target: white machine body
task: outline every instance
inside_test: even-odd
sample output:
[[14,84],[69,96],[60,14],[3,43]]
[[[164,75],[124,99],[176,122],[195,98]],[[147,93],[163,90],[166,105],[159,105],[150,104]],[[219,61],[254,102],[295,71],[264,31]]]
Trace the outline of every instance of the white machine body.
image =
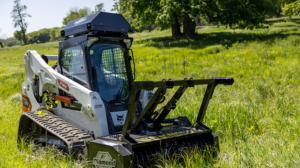
[[[109,131],[107,121],[107,115],[105,105],[101,98],[101,95],[97,92],[92,91],[68,78],[59,73],[47,64],[35,50],[28,50],[24,56],[24,60],[26,76],[26,80],[22,84],[22,96],[29,98],[30,107],[30,111],[36,111],[40,109],[46,105],[44,99],[40,104],[36,99],[35,93],[40,93],[39,97],[44,91],[48,90],[49,92],[59,94],[59,89],[75,97],[76,100],[81,103],[81,110],[74,110],[67,108],[63,108],[62,102],[58,101],[57,106],[48,110],[51,111],[61,118],[78,128],[85,131],[87,133],[92,134],[96,137],[104,136],[109,135]],[[119,127],[123,126],[127,115],[127,111],[120,111],[111,113],[111,117],[113,121],[114,127]],[[153,91],[147,91],[143,90],[141,93],[140,98],[143,108],[147,104],[151,97]],[[35,74],[39,76],[39,87],[33,86],[33,80]],[[57,60],[57,56],[51,56],[48,60]]]

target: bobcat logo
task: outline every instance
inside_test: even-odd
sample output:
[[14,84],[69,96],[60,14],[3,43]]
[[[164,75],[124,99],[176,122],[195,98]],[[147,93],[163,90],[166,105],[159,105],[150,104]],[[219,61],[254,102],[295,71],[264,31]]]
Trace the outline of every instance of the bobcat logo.
[[115,115],[117,116],[117,120],[120,121],[124,121],[123,116],[124,118],[124,114],[122,115],[118,116],[120,115]]
[[92,98],[94,100],[98,99],[96,95],[93,95]]

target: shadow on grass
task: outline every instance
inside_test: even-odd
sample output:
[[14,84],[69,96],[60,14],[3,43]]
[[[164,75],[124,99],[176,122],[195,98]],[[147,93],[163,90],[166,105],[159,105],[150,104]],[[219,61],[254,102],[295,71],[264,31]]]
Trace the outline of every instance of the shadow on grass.
[[270,34],[255,32],[251,33],[251,32],[247,33],[239,32],[213,32],[211,33],[206,33],[198,34],[194,36],[190,37],[179,37],[181,36],[175,37],[170,36],[166,37],[159,37],[143,40],[137,41],[134,43],[141,44],[145,44],[146,46],[150,46],[154,47],[161,48],[161,42],[163,42],[165,47],[169,48],[168,47],[172,48],[177,47],[182,48],[199,49],[215,45],[222,45],[227,47],[232,47],[233,44],[237,42],[242,43],[240,42],[249,41],[268,42],[272,43],[277,39],[283,39],[288,37],[292,35],[300,35],[300,33],[296,33],[286,34],[278,33]]

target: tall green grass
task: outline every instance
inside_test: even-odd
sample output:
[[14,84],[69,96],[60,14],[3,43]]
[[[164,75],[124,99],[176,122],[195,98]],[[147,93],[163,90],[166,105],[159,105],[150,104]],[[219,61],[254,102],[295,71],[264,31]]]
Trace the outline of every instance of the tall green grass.
[[[131,34],[134,39],[133,48],[136,65],[137,80],[157,80],[167,79],[180,80],[186,78],[203,79],[217,77],[234,77],[235,83],[231,86],[217,86],[211,100],[203,122],[208,126],[219,136],[220,144],[220,153],[216,158],[204,157],[198,152],[186,153],[184,166],[171,161],[165,161],[163,166],[168,167],[263,167],[300,167],[299,121],[300,117],[299,111],[300,107],[299,103],[300,89],[299,85],[300,77],[300,41],[298,24],[281,23],[272,25],[269,29],[241,30],[231,30],[220,28],[200,29],[197,36],[191,38],[187,37],[171,37],[171,31],[156,31]],[[0,167],[41,167],[47,165],[47,159],[49,167],[72,167],[83,166],[83,163],[75,163],[67,157],[48,154],[43,150],[33,153],[28,148],[29,152],[21,152],[17,149],[16,138],[19,118],[21,114],[21,106],[20,97],[21,83],[25,79],[23,63],[23,55],[27,49],[36,50],[41,54],[58,54],[58,43],[47,43],[45,44],[7,48],[0,51],[0,101],[1,107],[0,120],[1,124],[0,131]],[[186,115],[193,124],[196,119],[205,90],[205,86],[196,86],[193,88],[189,88],[178,103],[176,109],[170,113],[170,117],[176,117],[180,115]],[[167,93],[168,98],[176,91],[175,87]],[[292,30],[274,31],[278,27],[283,29],[292,27]]]

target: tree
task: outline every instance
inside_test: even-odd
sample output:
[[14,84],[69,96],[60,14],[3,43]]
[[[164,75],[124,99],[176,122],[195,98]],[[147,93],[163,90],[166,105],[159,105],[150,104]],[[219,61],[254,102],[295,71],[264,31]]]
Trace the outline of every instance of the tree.
[[100,12],[106,11],[104,9],[104,3],[100,3],[95,6],[95,11],[93,11],[88,7],[84,7],[81,9],[77,8],[79,7],[74,7],[70,9],[65,18],[63,18],[63,25],[67,25],[70,21],[78,19],[86,16]]
[[0,44],[2,49],[3,47],[3,45],[6,38],[6,34],[1,34],[1,28],[0,31]]
[[[231,29],[234,24],[244,28],[248,27],[251,28],[260,26],[260,23],[264,22],[265,16],[271,12],[272,1],[277,1],[275,0],[119,0],[119,2],[115,2],[113,10],[115,10],[122,14],[126,11],[125,15],[129,16],[133,22],[132,26],[139,28],[155,24],[162,29],[166,29],[171,28],[173,36],[183,35],[186,36],[191,36],[195,35],[196,21],[201,16],[207,16],[211,22],[219,22],[222,24],[228,25]],[[183,31],[181,34],[181,25],[183,27]],[[281,0],[284,1],[294,1],[292,0]]]
[[267,3],[269,2],[265,0],[228,0],[224,1],[218,1],[220,11],[218,17],[218,18],[221,23],[222,24],[227,25],[231,28],[233,27],[232,26],[237,24],[239,27],[244,28],[248,27],[250,28],[259,27],[260,23],[264,22],[265,18],[265,16],[269,11],[271,4]]
[[300,13],[300,0],[287,4],[284,4],[286,5],[282,8],[283,14],[283,15],[291,17],[292,16],[299,15]]
[[[121,5],[120,7],[118,0],[112,0],[114,1],[113,8],[112,7],[111,11],[118,11],[116,12],[121,13],[121,8],[120,10]],[[124,2],[122,0],[119,1]]]
[[[155,24],[159,25],[162,30],[167,29],[171,27],[173,36],[177,36],[182,34],[180,27],[181,23],[183,23],[183,31],[184,35],[191,36],[195,34],[196,19],[199,12],[199,7],[200,1],[194,0],[120,0],[118,5],[121,10],[125,8],[131,17],[135,19],[135,24],[140,27],[149,26],[155,23]],[[114,9],[118,9],[116,6]]]
[[268,6],[269,10],[268,13],[267,13],[269,17],[275,16],[278,17],[282,16],[283,12],[282,10],[284,7],[285,6],[294,2],[298,0],[264,0],[269,4],[271,5]]
[[32,32],[27,34],[28,42],[29,44],[38,43],[43,43],[48,42],[61,40],[60,33],[61,28],[59,27],[54,27],[49,29],[47,28],[41,29],[37,31]]
[[20,4],[20,0],[15,0],[14,2],[15,4],[11,13],[11,17],[13,18],[14,26],[15,28],[18,27],[21,29],[20,31],[22,35],[22,39],[25,45],[27,44],[26,37],[26,33],[28,25],[28,24],[25,20],[26,17],[30,17],[32,16],[27,13],[26,14],[27,7],[26,5],[22,5]]
[[106,11],[104,9],[104,3],[99,3],[101,4],[97,4],[95,7],[95,9],[94,13],[102,12]]
[[206,16],[209,22],[213,23],[217,21],[217,17],[219,12],[219,8],[217,0],[202,0],[202,3],[200,3],[200,11],[201,15]]
[[[148,26],[154,24],[158,25],[162,30],[166,29],[171,28],[173,36],[183,35],[188,36],[192,36],[195,34],[196,22],[198,16],[199,18],[199,14],[210,10],[209,8],[218,6],[216,0],[119,0],[119,3],[115,2],[113,10],[117,10],[119,13],[125,10],[127,14],[133,19],[133,26],[138,26],[138,28]],[[183,26],[183,34],[181,31],[181,26]],[[201,10],[201,7],[205,7],[205,10]],[[215,17],[212,12],[210,16]]]
[[135,29],[141,30],[142,28],[147,27],[148,27],[151,32],[151,25],[153,25],[157,16],[157,12],[155,11],[158,11],[160,7],[159,2],[159,0],[148,0],[150,1],[145,0],[137,1],[139,0],[129,1],[130,6],[128,6],[128,9],[125,5],[127,4],[126,1],[121,1],[123,0],[119,1],[119,6],[120,4],[119,11],[123,14],[125,18],[131,18],[132,26]]
[[67,25],[70,21],[74,20],[90,15],[91,11],[92,10],[88,7],[85,7],[81,9],[78,9],[78,7],[75,7],[71,8],[67,14],[68,15],[64,18],[63,19],[63,25]]
[[181,3],[177,3],[176,1],[178,0],[164,0],[159,4],[161,5],[159,11],[158,10],[158,15],[155,22],[158,25],[163,29],[166,29],[171,27],[172,32],[172,36],[175,36],[182,35],[181,28],[180,30],[182,20],[181,15],[182,8],[181,7]]
[[22,39],[22,32],[17,30],[14,32],[14,36],[16,40],[17,39],[19,41],[23,40]]

